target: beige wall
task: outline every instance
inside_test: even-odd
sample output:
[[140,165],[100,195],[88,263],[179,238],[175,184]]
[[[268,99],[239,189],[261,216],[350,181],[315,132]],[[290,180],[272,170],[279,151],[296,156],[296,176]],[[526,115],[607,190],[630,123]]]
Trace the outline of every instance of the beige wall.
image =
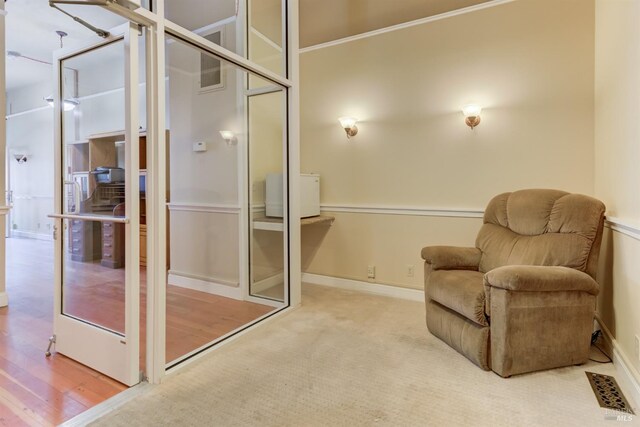
[[[301,54],[302,90],[302,173],[320,173],[322,204],[363,207],[373,205],[460,209],[482,209],[491,197],[501,192],[530,187],[548,187],[593,194],[594,143],[593,124],[594,2],[582,0],[523,0],[323,49]],[[329,229],[304,231],[304,259],[307,272],[365,280],[368,263],[377,265],[377,282],[417,288],[423,282],[418,249],[429,244],[472,244],[481,221],[474,219],[419,217],[349,213],[340,215]],[[482,123],[473,132],[464,125],[461,107],[471,101],[483,105]],[[344,114],[360,118],[360,133],[349,142],[336,119]],[[415,277],[406,277],[406,266],[416,264]],[[309,234],[316,234],[314,243]]]
[[[595,121],[595,194],[607,204],[608,215],[616,217],[625,223],[637,228],[640,211],[640,169],[638,163],[640,156],[640,37],[640,0],[596,0]],[[598,310],[603,321],[613,334],[623,356],[636,370],[636,378],[639,382],[640,361],[636,355],[634,336],[640,334],[640,264],[640,240],[609,229],[604,239],[599,281],[602,290],[599,300]]]
[[489,0],[403,0],[399,1],[381,0],[300,0],[300,20],[303,24],[300,30],[300,46],[305,47],[335,40],[419,19],[444,13],[487,2]]

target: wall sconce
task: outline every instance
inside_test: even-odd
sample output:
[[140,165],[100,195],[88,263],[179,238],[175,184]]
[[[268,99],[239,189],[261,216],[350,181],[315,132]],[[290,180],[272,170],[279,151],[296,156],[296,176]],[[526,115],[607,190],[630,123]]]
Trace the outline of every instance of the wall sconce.
[[357,121],[357,119],[352,117],[340,117],[338,120],[345,131],[348,139],[355,136],[358,132],[358,129],[356,125]]
[[472,130],[480,123],[481,119],[480,115],[481,113],[481,107],[477,105],[473,104],[468,104],[470,105],[466,105],[461,109],[465,117],[465,122]]
[[29,157],[25,154],[14,154],[14,157],[18,164],[23,164],[27,162],[28,158]]
[[226,142],[228,146],[236,145],[237,143],[237,138],[233,132],[228,130],[224,130],[219,132],[221,136]]
[[[63,110],[66,111],[71,111],[75,109],[80,103],[77,99],[72,98],[68,98],[63,100]],[[50,107],[54,108],[54,100],[52,95],[49,96],[44,98],[43,98],[47,103]]]

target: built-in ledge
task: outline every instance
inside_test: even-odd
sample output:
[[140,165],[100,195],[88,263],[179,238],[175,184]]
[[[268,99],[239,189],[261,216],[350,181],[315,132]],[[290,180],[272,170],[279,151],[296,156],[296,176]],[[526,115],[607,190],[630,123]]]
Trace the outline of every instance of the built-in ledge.
[[[283,232],[283,218],[267,217],[254,218],[254,230],[275,231]],[[317,216],[311,217],[301,219],[301,226],[318,225],[326,225],[331,226],[335,220],[335,217],[327,215],[321,215]]]

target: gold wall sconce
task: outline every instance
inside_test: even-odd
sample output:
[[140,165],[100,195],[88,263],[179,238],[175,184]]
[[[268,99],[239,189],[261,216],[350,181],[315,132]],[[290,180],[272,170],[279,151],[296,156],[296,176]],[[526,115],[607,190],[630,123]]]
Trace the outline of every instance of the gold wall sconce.
[[358,127],[356,126],[357,120],[356,118],[352,117],[340,117],[338,120],[345,131],[348,139],[355,136],[358,132]]
[[465,117],[465,123],[472,129],[479,125],[481,118],[480,116],[481,112],[481,106],[474,104],[469,104],[462,107],[462,111]]

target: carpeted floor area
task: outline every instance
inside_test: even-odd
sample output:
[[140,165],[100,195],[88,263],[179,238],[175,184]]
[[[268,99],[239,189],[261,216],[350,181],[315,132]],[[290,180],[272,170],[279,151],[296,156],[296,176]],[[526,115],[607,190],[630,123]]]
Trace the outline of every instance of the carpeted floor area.
[[491,372],[482,371],[428,332],[424,323],[424,307],[421,303],[387,298],[305,284],[303,307],[277,319],[227,345],[188,370],[170,379],[98,421],[97,426],[167,425],[215,426],[491,426],[612,425],[598,405],[583,371],[587,370],[615,376],[612,364],[590,364],[503,379]]

